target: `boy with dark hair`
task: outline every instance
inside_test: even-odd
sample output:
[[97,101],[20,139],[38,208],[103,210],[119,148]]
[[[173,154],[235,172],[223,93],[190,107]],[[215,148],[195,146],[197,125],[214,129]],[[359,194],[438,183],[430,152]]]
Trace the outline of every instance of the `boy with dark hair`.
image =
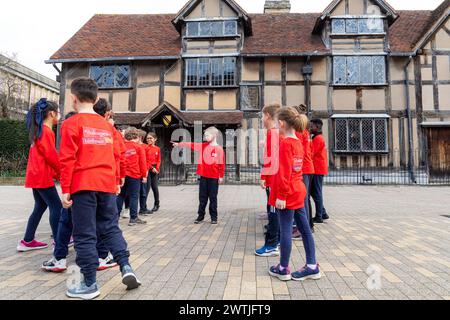
[[[146,153],[148,169],[148,175],[146,184],[143,183],[143,188],[141,188],[141,195],[140,200],[141,214],[152,214],[158,211],[160,206],[159,195],[158,182],[160,169],[161,159],[161,153],[160,149],[156,144],[157,136],[153,131],[147,134],[145,141],[147,143],[146,148]],[[154,206],[152,210],[147,210],[147,200],[151,188],[154,198]]]
[[204,133],[204,143],[196,143],[182,142],[180,143],[172,142],[174,147],[188,148],[199,153],[199,158],[198,162],[197,173],[200,177],[199,196],[199,202],[198,217],[194,223],[199,224],[204,221],[206,207],[209,199],[209,210],[211,218],[211,224],[216,225],[218,224],[217,198],[219,187],[223,180],[225,172],[225,157],[223,148],[217,143],[217,139],[220,132],[216,127],[208,127]]
[[329,218],[324,207],[323,196],[323,182],[324,178],[328,173],[328,160],[326,144],[322,134],[323,123],[321,119],[313,119],[311,122],[311,127],[312,141],[311,145],[312,149],[312,157],[314,168],[314,174],[311,187],[311,195],[315,203],[316,210],[316,214],[313,220],[316,223],[323,223],[323,220],[329,219]]
[[126,197],[129,197],[130,213],[130,217],[129,226],[134,226],[137,224],[146,224],[146,221],[142,220],[138,217],[138,209],[141,181],[145,183],[147,182],[147,169],[146,156],[143,148],[139,143],[140,137],[137,129],[130,129],[125,134],[125,149],[126,147],[125,156],[126,161],[125,178],[125,183],[117,199],[117,206],[120,214]]
[[65,121],[61,128],[61,141],[60,152],[62,200],[64,208],[72,208],[73,234],[77,256],[75,261],[81,270],[82,278],[73,286],[68,289],[66,294],[71,298],[92,299],[100,295],[96,281],[96,274],[99,264],[97,248],[97,235],[101,236],[106,246],[120,266],[122,281],[129,291],[141,285],[130,265],[127,244],[119,227],[117,215],[116,195],[119,189],[120,178],[118,174],[120,158],[119,150],[113,139],[114,131],[111,125],[102,117],[95,113],[93,107],[97,100],[98,87],[93,80],[86,78],[74,79],[71,85],[71,93],[73,108],[78,114]]

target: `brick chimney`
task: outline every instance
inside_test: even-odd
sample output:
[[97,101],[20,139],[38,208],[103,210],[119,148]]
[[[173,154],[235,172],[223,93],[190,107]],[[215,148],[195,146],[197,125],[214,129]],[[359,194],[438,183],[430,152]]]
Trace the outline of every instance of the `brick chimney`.
[[289,13],[291,8],[290,0],[266,0],[265,3],[264,9],[264,13]]

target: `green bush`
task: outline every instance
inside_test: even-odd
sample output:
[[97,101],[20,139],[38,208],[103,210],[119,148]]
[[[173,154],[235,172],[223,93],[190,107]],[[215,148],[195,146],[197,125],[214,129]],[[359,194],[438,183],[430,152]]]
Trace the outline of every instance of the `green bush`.
[[0,176],[24,176],[26,170],[29,147],[28,134],[24,121],[12,120],[2,120],[0,122]]

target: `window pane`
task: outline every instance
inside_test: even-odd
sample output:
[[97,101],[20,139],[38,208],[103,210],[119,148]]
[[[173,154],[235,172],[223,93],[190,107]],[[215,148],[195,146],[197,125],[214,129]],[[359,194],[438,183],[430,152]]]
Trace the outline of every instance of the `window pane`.
[[374,83],[381,84],[387,83],[386,82],[385,57],[383,56],[374,56],[373,59],[373,63]]
[[377,151],[386,151],[387,149],[387,138],[386,134],[387,130],[387,120],[383,119],[376,119],[375,122],[375,142],[376,146],[375,147]]
[[383,19],[376,18],[373,18],[369,19],[363,19],[366,20],[367,29],[369,33],[379,33],[384,32],[384,24]]
[[350,119],[348,120],[349,134],[349,151],[360,151],[361,147],[360,126],[360,120],[358,119]]
[[359,57],[347,57],[347,83],[352,84],[356,84],[360,83],[359,61]]
[[208,21],[206,22],[200,22],[200,35],[203,36],[210,36],[211,34],[212,25],[213,23]]
[[225,35],[236,35],[237,33],[237,25],[236,21],[225,21]]
[[358,24],[359,33],[370,33],[369,29],[368,20],[369,19],[359,19]]
[[224,85],[235,85],[235,76],[236,62],[236,58],[232,57],[234,58],[224,58]]
[[198,36],[199,32],[199,23],[197,22],[188,22],[187,25],[187,35],[190,36]]
[[358,33],[358,20],[356,19],[346,19],[346,33]]
[[211,27],[211,35],[214,36],[222,36],[223,34],[223,22],[212,22]]
[[332,22],[332,33],[337,34],[345,34],[345,20],[343,19],[333,19]]
[[373,74],[372,61],[372,57],[370,56],[361,56],[360,59],[360,80],[362,84],[372,84],[373,82]]
[[211,59],[211,72],[212,86],[221,86],[222,84],[223,73],[222,70],[222,59],[220,58],[214,58],[216,59]]
[[196,59],[188,59],[190,60],[186,60],[186,66],[187,70],[186,74],[187,78],[186,85],[189,86],[197,86],[198,80],[197,82],[197,78],[198,60]]
[[347,151],[347,120],[343,119],[338,119],[336,120],[336,124],[335,149],[338,151]]
[[373,143],[373,120],[371,119],[363,119],[362,122],[362,150],[365,151],[372,151],[374,150]]
[[199,79],[199,86],[208,86],[210,85],[209,80],[210,73],[209,64],[209,59],[205,58],[206,59],[199,59],[198,71]]
[[345,84],[346,82],[346,58],[344,57],[335,57],[333,58],[334,64],[334,83],[337,84]]
[[96,82],[99,87],[102,87],[103,85],[103,67],[101,66],[92,66],[91,68],[90,75],[91,79],[92,79]]
[[255,86],[242,86],[241,89],[241,106],[243,110],[258,110],[259,108],[259,87]]
[[115,83],[115,87],[128,87],[129,85],[129,83],[130,69],[128,65],[120,65],[116,67]]

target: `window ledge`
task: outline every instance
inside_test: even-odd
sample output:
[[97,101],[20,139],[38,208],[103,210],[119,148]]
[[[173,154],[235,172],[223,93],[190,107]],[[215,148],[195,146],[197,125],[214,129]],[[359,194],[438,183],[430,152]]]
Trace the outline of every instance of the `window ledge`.
[[384,83],[382,84],[331,84],[332,87],[341,88],[351,88],[368,87],[386,87],[390,85],[388,83]]
[[232,39],[239,38],[242,36],[238,34],[234,34],[236,35],[230,35],[212,36],[184,36],[183,39],[192,40],[199,40],[197,39],[205,40],[224,39]]
[[216,89],[237,89],[240,87],[237,85],[232,85],[228,86],[197,86],[193,87],[189,86],[183,86],[183,89],[186,90],[194,90],[209,89],[207,90]]
[[330,36],[333,37],[347,37],[364,36],[386,36],[386,33],[384,32],[378,32],[376,33],[331,33]]

